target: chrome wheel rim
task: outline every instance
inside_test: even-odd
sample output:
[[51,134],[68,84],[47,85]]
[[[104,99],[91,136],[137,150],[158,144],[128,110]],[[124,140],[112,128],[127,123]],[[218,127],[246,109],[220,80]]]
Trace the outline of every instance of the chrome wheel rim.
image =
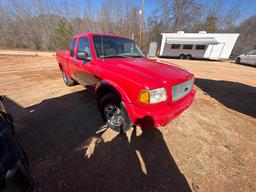
[[107,104],[104,108],[104,115],[108,122],[113,125],[115,126],[119,126],[123,125],[124,121],[124,119],[120,109],[115,105],[111,104]]

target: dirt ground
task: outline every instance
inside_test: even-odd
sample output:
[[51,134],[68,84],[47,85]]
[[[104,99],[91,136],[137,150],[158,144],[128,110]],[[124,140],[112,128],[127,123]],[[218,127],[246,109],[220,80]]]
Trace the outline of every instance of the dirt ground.
[[168,191],[193,191],[197,192],[214,191],[244,191],[256,191],[256,68],[227,62],[197,61],[185,61],[169,59],[163,59],[177,64],[195,74],[197,94],[192,106],[168,125],[164,127],[143,132],[139,129],[120,135],[104,126],[96,106],[94,96],[81,86],[65,87],[52,52],[45,55],[33,54],[18,54],[14,52],[0,51],[0,95],[6,95],[5,102],[8,111],[13,115],[18,132],[22,138],[31,163],[31,170],[34,177],[43,192],[67,191],[71,192],[84,191]]

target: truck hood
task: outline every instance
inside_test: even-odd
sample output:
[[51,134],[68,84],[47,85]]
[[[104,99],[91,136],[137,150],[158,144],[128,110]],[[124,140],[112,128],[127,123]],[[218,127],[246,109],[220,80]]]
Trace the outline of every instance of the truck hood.
[[185,81],[192,77],[192,74],[185,70],[174,64],[169,63],[157,60],[150,59],[146,58],[117,58],[113,59],[106,59],[103,61],[105,66],[110,64],[109,68],[112,71],[114,71],[121,75],[125,75],[128,78],[142,84],[146,85],[150,85],[159,86],[159,83],[167,84],[172,85],[180,83]]

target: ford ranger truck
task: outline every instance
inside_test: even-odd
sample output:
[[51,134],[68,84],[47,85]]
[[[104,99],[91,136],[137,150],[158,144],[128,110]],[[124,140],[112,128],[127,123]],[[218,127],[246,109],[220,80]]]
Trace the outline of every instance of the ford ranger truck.
[[68,51],[57,51],[56,56],[57,62],[62,73],[63,80],[67,86],[71,86],[79,84],[91,89],[95,94],[100,112],[108,127],[118,131],[127,131],[133,125],[138,125],[142,127],[156,127],[163,126],[167,124],[191,105],[195,96],[194,77],[191,73],[173,64],[147,58],[134,41],[126,37],[110,34],[90,33],[74,35],[70,47]]

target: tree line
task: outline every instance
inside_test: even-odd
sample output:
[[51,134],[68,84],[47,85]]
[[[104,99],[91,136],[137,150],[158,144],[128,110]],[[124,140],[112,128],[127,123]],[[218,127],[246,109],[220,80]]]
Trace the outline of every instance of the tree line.
[[[218,0],[210,6],[203,4],[198,0],[160,0],[158,7],[149,14],[143,17],[140,11],[140,6],[134,4],[133,0],[104,0],[101,5],[95,6],[94,0],[85,0],[82,6],[77,0],[2,0],[0,3],[0,47],[5,48],[16,48],[42,50],[48,50],[65,49],[73,34],[89,32],[98,32],[119,34],[133,38],[139,45],[140,33],[140,25],[142,20],[142,49],[146,51],[150,42],[155,41],[160,45],[162,32],[175,32],[181,30],[187,32],[196,32],[200,31],[215,32],[240,32],[241,36],[234,50],[234,54],[238,54],[247,49],[255,48],[255,44],[248,40],[248,46],[240,42],[246,42],[249,34],[250,38],[255,38],[255,31],[256,27],[251,27],[249,31],[247,30],[248,26],[255,26],[256,21],[252,17],[250,22],[245,21],[238,25],[238,22],[241,18],[242,9],[235,5],[224,9],[222,0]],[[146,0],[145,3],[151,3]]]

